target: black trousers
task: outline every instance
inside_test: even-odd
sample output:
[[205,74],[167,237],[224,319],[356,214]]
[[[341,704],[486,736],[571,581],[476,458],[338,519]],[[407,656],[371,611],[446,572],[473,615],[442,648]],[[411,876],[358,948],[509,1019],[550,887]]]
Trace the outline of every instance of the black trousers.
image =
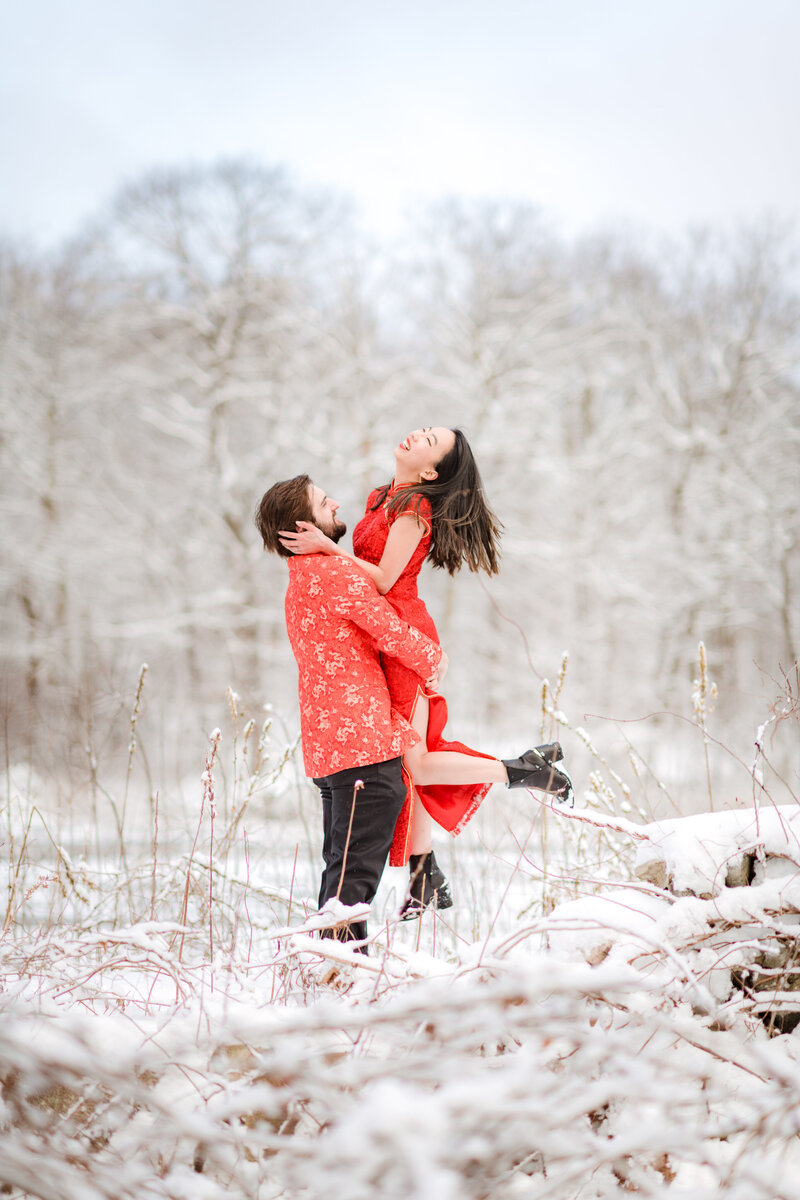
[[[342,904],[372,903],[387,860],[397,818],[402,808],[406,794],[400,757],[388,761],[348,769],[314,780],[321,793],[323,817],[323,870],[319,895],[319,908],[337,893]],[[345,940],[364,940],[367,935],[367,924],[365,920],[353,922],[333,935]],[[355,789],[359,780],[363,782],[363,788]]]

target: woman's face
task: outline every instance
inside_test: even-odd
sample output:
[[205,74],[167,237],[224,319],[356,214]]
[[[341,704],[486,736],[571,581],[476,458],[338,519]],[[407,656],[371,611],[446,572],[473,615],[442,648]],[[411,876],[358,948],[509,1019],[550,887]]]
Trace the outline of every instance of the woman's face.
[[452,430],[440,427],[427,427],[412,431],[395,449],[394,453],[396,461],[405,474],[418,474],[421,480],[431,480],[437,477],[436,469],[440,461],[455,446],[455,435]]

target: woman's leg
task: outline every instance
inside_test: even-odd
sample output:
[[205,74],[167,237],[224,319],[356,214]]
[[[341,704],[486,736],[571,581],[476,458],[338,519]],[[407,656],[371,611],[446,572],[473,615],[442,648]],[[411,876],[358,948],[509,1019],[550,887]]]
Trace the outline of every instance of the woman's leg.
[[432,841],[432,819],[417,797],[413,806],[409,835],[409,855],[415,855],[425,854],[431,849]]
[[[507,782],[507,772],[500,761],[478,758],[458,752],[443,751],[429,752],[426,747],[429,717],[429,701],[419,692],[411,716],[411,723],[422,740],[403,758],[413,784]],[[433,819],[415,795],[409,831],[409,844],[411,881],[409,894],[400,911],[401,918],[405,920],[417,917],[429,906],[447,910],[453,903],[449,885],[433,855],[431,847]]]
[[[421,786],[441,784],[452,784],[507,783],[508,776],[503,762],[498,759],[477,757],[454,751],[428,751],[426,747],[429,707],[427,698],[419,694],[413,713],[411,723],[422,740],[411,750],[405,753],[404,762],[415,783]],[[415,805],[412,821],[412,843],[413,847],[416,814],[422,809],[422,805]],[[412,849],[413,853],[424,852],[424,848],[419,851]]]
[[[415,855],[425,854],[430,851],[432,842],[432,819],[415,794],[409,832],[409,853]],[[417,763],[422,753],[427,753],[425,749],[427,732],[429,706],[427,699],[418,694],[417,702],[412,715],[411,723],[421,740],[411,753],[407,753],[404,757],[405,766],[412,777],[412,784],[417,775]]]

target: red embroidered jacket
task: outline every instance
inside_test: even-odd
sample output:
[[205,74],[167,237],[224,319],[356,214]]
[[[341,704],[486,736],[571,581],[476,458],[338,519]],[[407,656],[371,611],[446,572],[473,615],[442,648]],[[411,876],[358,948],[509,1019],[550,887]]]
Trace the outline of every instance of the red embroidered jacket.
[[380,665],[379,651],[394,657],[425,678],[431,675],[441,659],[441,649],[424,634],[399,619],[389,603],[380,595],[372,582],[350,558],[315,554],[291,557],[288,561],[290,579],[285,602],[287,631],[298,666],[302,740],[306,774],[312,778],[371,763],[382,762],[401,755],[420,739],[411,726],[391,705],[385,678]]

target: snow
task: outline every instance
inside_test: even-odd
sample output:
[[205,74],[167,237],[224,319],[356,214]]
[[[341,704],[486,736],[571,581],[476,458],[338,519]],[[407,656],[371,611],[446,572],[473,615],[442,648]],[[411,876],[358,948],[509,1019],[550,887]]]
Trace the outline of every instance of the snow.
[[800,853],[800,807],[789,805],[699,814],[690,819],[666,819],[646,825],[640,832],[645,839],[637,850],[636,866],[641,867],[650,862],[661,861],[665,863],[673,892],[717,895],[723,890],[727,870],[746,854],[755,855],[761,860],[767,855],[784,856],[797,860]]
[[[787,858],[765,857],[764,877],[711,898],[680,897],[630,878],[523,920],[498,909],[485,936],[433,945],[434,917],[412,928],[389,916],[373,930],[370,957],[314,935],[324,923],[360,917],[364,909],[331,904],[324,914],[304,913],[289,889],[264,888],[273,916],[234,937],[221,914],[245,911],[235,898],[249,884],[237,861],[221,859],[214,959],[199,908],[187,923],[155,919],[120,921],[107,930],[57,924],[48,932],[19,930],[1,945],[6,989],[0,995],[0,1060],[6,1082],[0,1106],[0,1175],[27,1195],[62,1200],[283,1199],[345,1195],[354,1200],[492,1195],[493,1200],[611,1200],[632,1190],[704,1200],[771,1200],[791,1192],[800,1167],[796,1097],[800,1085],[800,1037],[767,1038],[764,1029],[730,993],[730,944],[709,939],[709,931],[748,921],[746,942],[791,925],[784,907],[800,898]],[[701,873],[708,869],[708,842],[721,857],[753,839],[742,813],[647,825],[674,867],[680,854],[694,855]],[[761,815],[763,845],[786,852],[794,814]],[[163,855],[156,884],[161,906],[183,893],[186,860],[175,869]],[[497,862],[499,893],[519,884],[519,864]],[[89,891],[127,887],[82,865]],[[564,812],[561,836],[587,824]],[[194,867],[206,881],[211,860],[198,852]],[[733,1169],[751,1154],[758,1155],[758,1172]],[[149,911],[150,876],[145,872],[143,898]]]
[[560,957],[570,959],[577,953],[587,958],[596,957],[599,961],[613,945],[641,945],[656,936],[659,918],[672,907],[666,899],[645,892],[620,889],[605,889],[594,895],[563,903],[556,908],[547,921],[547,935],[549,948]]
[[[800,1030],[769,1039],[759,1009],[794,1012],[793,967],[798,928],[797,681],[790,671],[767,719],[752,723],[741,697],[762,691],[797,638],[798,536],[796,295],[786,245],[771,233],[687,242],[664,257],[615,237],[574,248],[548,233],[528,207],[448,205],[386,271],[374,271],[334,209],[257,165],[161,172],[130,187],[95,230],[46,263],[8,245],[0,259],[0,447],[4,456],[3,664],[10,683],[2,830],[7,896],[0,960],[0,1183],[46,1200],[282,1200],[336,1196],[418,1200],[603,1200],[633,1194],[702,1200],[796,1200]],[[364,910],[315,912],[318,809],[296,766],[295,674],[282,623],[285,565],[262,556],[250,518],[258,492],[290,471],[309,471],[340,498],[352,524],[371,488],[391,475],[390,447],[414,425],[435,421],[468,428],[492,505],[506,528],[502,574],[491,581],[426,572],[422,587],[453,664],[447,688],[453,735],[502,755],[559,736],[585,808],[565,811],[498,788],[447,857],[456,908],[407,926],[395,919],[406,876],[388,870],[370,917],[370,957],[315,934]],[[688,687],[703,638],[694,717]],[[734,808],[678,819],[711,803]]]
[[279,927],[271,931],[271,938],[277,938],[300,935],[324,929],[331,929],[337,926],[368,918],[371,914],[371,907],[367,904],[360,904],[347,906],[332,896],[318,912],[301,924],[290,926]]

